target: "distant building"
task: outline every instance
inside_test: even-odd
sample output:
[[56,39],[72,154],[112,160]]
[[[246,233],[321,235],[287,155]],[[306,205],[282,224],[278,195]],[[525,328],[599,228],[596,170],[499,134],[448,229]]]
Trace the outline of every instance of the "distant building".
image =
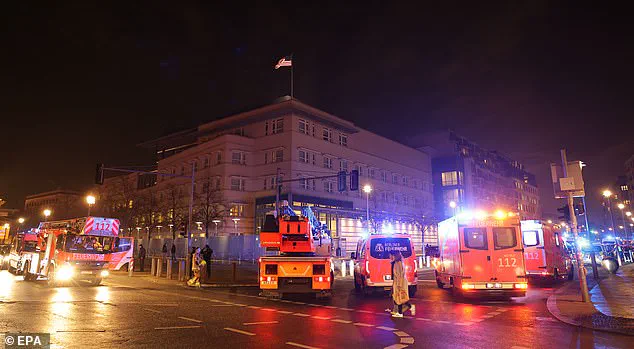
[[47,209],[51,210],[51,215],[48,220],[53,220],[84,216],[87,214],[87,206],[82,201],[82,195],[80,192],[69,190],[58,189],[56,190],[30,195],[25,198],[24,214],[28,219],[29,226],[37,226],[38,222],[44,220],[43,211]]
[[[257,234],[263,223],[264,215],[274,209],[276,198],[276,174],[279,170],[283,180],[296,180],[282,185],[280,200],[287,200],[295,209],[311,205],[320,221],[327,225],[341,251],[353,251],[359,238],[366,230],[366,195],[362,190],[339,192],[336,178],[313,178],[336,175],[340,171],[359,170],[361,189],[365,184],[373,187],[368,201],[372,222],[380,229],[413,234],[418,252],[423,242],[422,234],[426,234],[425,243],[436,244],[435,238],[427,223],[433,212],[431,159],[428,154],[360,128],[350,122],[293,99],[287,98],[276,103],[206,123],[194,128],[147,142],[140,145],[156,151],[158,158],[158,172],[189,177],[195,169],[195,187],[194,220],[200,233],[224,235]],[[110,210],[145,210],[145,214],[136,214],[131,228],[155,237],[169,235],[185,230],[191,186],[190,178],[156,176],[156,185],[138,189],[144,203],[151,203],[155,212],[150,214],[132,199],[124,199],[125,187],[134,187],[135,176],[107,179],[101,195],[112,198],[119,196],[122,200],[106,200]],[[107,187],[114,188],[120,194],[108,193]]]
[[[518,213],[524,219],[536,219],[541,218],[541,207],[536,183],[535,176],[525,170],[522,164],[497,151],[491,151],[483,148],[471,141],[459,136],[452,132],[448,131],[424,135],[425,146],[420,148],[432,156],[432,166],[436,215],[441,218],[451,217],[456,211],[471,209],[479,209],[490,210],[502,209]],[[456,209],[449,207],[452,201],[458,205]]]
[[18,215],[19,210],[15,209],[1,208],[6,202],[0,198],[0,244],[6,244],[11,241],[11,237],[20,229],[20,225],[17,220],[18,218],[17,213]]

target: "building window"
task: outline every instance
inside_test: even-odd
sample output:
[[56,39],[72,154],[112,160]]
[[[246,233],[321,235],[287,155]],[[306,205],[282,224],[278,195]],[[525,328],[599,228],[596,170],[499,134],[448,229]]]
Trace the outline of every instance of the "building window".
[[386,171],[381,171],[381,181],[385,183],[387,183],[387,175]]
[[215,190],[220,190],[221,188],[221,179],[218,175],[218,177],[215,177]]
[[243,165],[246,164],[246,153],[241,151],[233,151],[232,154],[232,159],[231,159],[233,164],[239,164]]
[[403,186],[407,186],[409,185],[408,178],[409,177],[403,176],[402,179],[402,184]]
[[332,140],[332,130],[328,129],[329,128],[324,128],[323,131],[323,140],[328,141],[326,142],[331,142]]
[[346,171],[347,173],[348,169],[348,162],[349,161],[341,159],[343,160],[340,160],[340,171]]
[[356,170],[358,172],[359,176],[363,176],[362,169],[361,165],[356,165],[354,166],[354,170]]
[[463,196],[463,190],[461,189],[451,189],[447,190],[443,190],[443,202],[448,205],[451,201],[453,201],[457,203],[460,203]]
[[209,158],[207,157],[206,156],[203,160],[203,168],[205,169],[209,167]]
[[278,149],[278,150],[273,151],[272,156],[273,154],[273,162],[275,163],[284,161],[283,160],[283,151],[282,149]]
[[333,191],[333,188],[334,186],[333,182],[329,181],[324,181],[324,191],[330,193],[334,192]]
[[244,205],[232,205],[229,212],[229,215],[233,217],[242,217],[244,214]]
[[348,139],[347,135],[341,134],[339,136],[339,144],[342,146],[347,147],[348,143]]
[[332,158],[327,156],[324,156],[323,161],[323,167],[325,168],[332,169]]
[[299,132],[308,135],[309,133],[309,124],[306,120],[300,119],[299,120]]
[[388,200],[388,193],[386,192],[381,192],[381,199],[383,202],[387,202]]
[[368,177],[373,178],[375,178],[375,169],[373,168],[369,168],[368,171]]
[[185,173],[185,169],[184,165],[181,166],[180,174],[182,177]]
[[221,164],[222,160],[222,152],[220,151],[218,151],[216,152],[215,163],[213,164],[217,165]]
[[462,172],[458,171],[451,171],[449,172],[444,172],[441,174],[442,186],[446,186],[461,185],[462,183]]
[[232,177],[231,180],[231,190],[238,191],[245,191],[246,183],[246,179],[238,177]]
[[398,184],[398,175],[396,174],[392,174],[392,184]]
[[245,135],[244,130],[244,128],[240,127],[242,128],[237,128],[232,131],[231,133],[235,135],[243,136]]
[[272,134],[275,134],[282,133],[284,129],[284,120],[283,118],[279,118],[272,121]]
[[313,179],[304,178],[300,178],[300,188],[307,190],[315,190],[315,180]]
[[309,154],[308,152],[303,150],[299,150],[299,161],[301,162],[308,163],[309,161]]

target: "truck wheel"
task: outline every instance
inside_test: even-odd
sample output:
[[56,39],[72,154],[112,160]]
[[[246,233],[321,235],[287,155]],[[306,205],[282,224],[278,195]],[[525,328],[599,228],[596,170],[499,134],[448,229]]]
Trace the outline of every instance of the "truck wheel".
[[410,298],[411,298],[415,297],[417,290],[417,286],[415,285],[411,285],[409,286],[408,287],[408,293]]
[[362,296],[366,297],[367,295],[368,297],[371,292],[371,291],[367,285],[366,286],[365,278],[363,277],[361,277],[361,292]]
[[91,281],[91,285],[94,286],[99,286],[101,284],[102,280],[102,278],[96,278],[92,280]]

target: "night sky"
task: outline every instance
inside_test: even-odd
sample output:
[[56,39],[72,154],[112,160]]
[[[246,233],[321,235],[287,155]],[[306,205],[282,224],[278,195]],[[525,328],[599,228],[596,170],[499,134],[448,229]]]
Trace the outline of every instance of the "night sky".
[[634,107],[634,59],[630,11],[619,7],[601,8],[532,1],[520,6],[509,2],[469,5],[456,3],[440,7],[434,2],[407,7],[389,2],[359,2],[359,6],[321,2],[311,6],[295,1],[258,2],[257,6],[232,7],[211,2],[201,5],[178,5],[154,0],[140,5],[128,2],[31,5],[19,1],[3,8],[0,102],[2,144],[0,148],[0,196],[8,201],[7,206],[22,208],[24,195],[61,187],[84,190],[93,183],[95,162],[113,165],[151,164],[149,154],[134,146],[139,142],[271,101],[288,93],[288,70],[274,71],[273,66],[280,57],[294,52],[296,98],[388,137],[401,141],[427,131],[451,128],[483,146],[496,149],[524,162],[538,177],[545,210],[553,212],[559,203],[552,199],[548,164],[559,159],[559,147],[569,147],[569,158],[587,161],[586,178],[593,218],[600,219],[598,189],[616,180],[628,155],[634,154],[632,111]]

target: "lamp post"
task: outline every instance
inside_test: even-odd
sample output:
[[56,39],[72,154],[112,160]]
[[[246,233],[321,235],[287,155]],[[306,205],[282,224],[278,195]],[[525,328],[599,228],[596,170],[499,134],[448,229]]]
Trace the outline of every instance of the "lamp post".
[[87,204],[88,204],[88,214],[86,215],[90,216],[91,212],[91,209],[94,204],[95,204],[96,200],[95,196],[88,194],[85,199]]
[[215,224],[215,236],[218,236],[218,225],[221,221],[216,219],[211,221]]
[[367,184],[363,187],[364,194],[365,192],[366,194],[366,213],[367,227],[367,231],[370,232],[370,224],[369,205],[369,196],[373,189],[371,185]]
[[624,232],[625,238],[627,239],[628,232],[627,227],[627,225],[625,221],[625,211],[624,213],[625,206],[623,203],[619,203],[617,206],[621,212]]
[[43,212],[44,218],[45,216],[45,221],[48,221],[49,217],[51,216],[52,212],[50,209],[44,209]]
[[449,207],[452,208],[453,215],[455,216],[456,214],[457,203],[454,201],[450,201],[449,203]]
[[609,190],[604,190],[603,193],[602,193],[605,198],[607,198],[608,203],[608,207],[607,208],[610,215],[611,223],[612,230],[616,230],[614,228],[614,220],[611,208],[611,200],[612,192]]

